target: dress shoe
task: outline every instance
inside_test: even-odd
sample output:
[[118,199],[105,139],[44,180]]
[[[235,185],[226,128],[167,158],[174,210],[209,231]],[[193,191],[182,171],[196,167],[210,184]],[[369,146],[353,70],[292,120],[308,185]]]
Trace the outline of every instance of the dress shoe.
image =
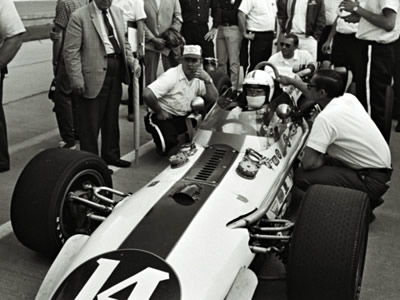
[[128,114],[127,118],[129,122],[134,122],[134,114]]
[[111,176],[114,172],[113,170],[108,168],[108,171]]
[[116,159],[116,160],[107,161],[105,162],[109,165],[111,165],[122,168],[126,168],[130,166],[131,164],[131,162],[124,160],[120,159]]
[[395,128],[396,133],[397,132],[400,132],[400,120],[399,120]]

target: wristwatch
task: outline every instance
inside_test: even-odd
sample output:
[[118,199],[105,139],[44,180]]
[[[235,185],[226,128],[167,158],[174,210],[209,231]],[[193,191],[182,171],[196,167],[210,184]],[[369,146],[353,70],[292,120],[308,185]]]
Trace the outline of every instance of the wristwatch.
[[356,7],[353,7],[352,11],[355,12],[357,12],[359,8],[359,6],[354,6]]
[[213,83],[213,81],[211,77],[205,82],[211,84]]

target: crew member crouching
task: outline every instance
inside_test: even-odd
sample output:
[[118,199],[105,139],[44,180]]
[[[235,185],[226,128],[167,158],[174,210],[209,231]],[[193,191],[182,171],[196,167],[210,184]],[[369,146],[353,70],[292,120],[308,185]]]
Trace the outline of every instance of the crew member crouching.
[[197,97],[203,97],[207,106],[215,101],[218,96],[218,92],[209,74],[203,68],[201,47],[197,45],[186,45],[183,49],[181,64],[174,68],[169,69],[147,87],[143,93],[143,100],[152,111],[145,118],[145,122],[146,130],[152,134],[155,143],[159,154],[167,155],[170,150],[178,144],[178,135],[187,132],[185,120],[191,111],[191,102]]

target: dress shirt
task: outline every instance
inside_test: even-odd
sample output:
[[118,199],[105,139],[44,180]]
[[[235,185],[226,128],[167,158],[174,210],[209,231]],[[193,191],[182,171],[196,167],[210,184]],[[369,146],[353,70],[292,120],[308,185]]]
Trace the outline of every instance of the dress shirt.
[[183,20],[184,23],[190,23],[190,22],[202,24],[207,24],[209,20],[209,10],[211,7],[211,15],[213,19],[213,23],[212,27],[217,29],[221,22],[221,9],[218,0],[180,0],[181,7]]
[[271,31],[275,31],[275,24],[277,13],[277,6],[275,0],[242,0],[238,10],[242,11],[246,16],[246,28],[248,31],[261,32]]
[[17,35],[26,31],[13,2],[9,0],[1,0],[0,3],[0,46],[2,46],[4,40],[13,36]]
[[[100,10],[97,6],[95,0],[94,2],[93,0],[95,9],[96,15],[97,20],[100,25],[100,29],[101,37],[103,41],[106,51],[107,54],[112,54],[115,52],[113,47],[109,39],[107,29],[103,19],[102,10]],[[113,19],[108,9],[107,11],[107,16],[109,20],[114,32],[116,32]],[[117,41],[119,45],[121,45],[120,40],[119,42],[118,37],[115,33],[115,38]]]

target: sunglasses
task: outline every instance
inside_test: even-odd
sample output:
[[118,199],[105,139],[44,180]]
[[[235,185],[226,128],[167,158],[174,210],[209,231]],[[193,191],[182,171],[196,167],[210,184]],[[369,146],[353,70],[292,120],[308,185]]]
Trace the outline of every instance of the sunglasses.
[[307,83],[307,89],[310,90],[313,88],[317,88],[318,87],[314,84],[309,83],[308,85]]
[[292,44],[282,42],[281,41],[280,46],[283,47],[289,48],[293,46]]

